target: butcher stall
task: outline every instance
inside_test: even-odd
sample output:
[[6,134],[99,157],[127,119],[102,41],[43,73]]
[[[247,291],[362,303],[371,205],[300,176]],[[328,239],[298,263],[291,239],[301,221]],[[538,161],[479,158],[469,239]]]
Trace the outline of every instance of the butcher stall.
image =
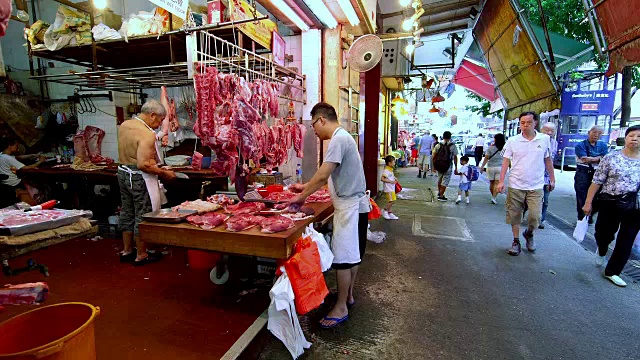
[[89,220],[92,216],[91,212],[80,210],[51,209],[57,201],[50,201],[39,206],[31,208],[27,203],[20,203],[0,210],[0,259],[2,263],[2,269],[5,276],[14,276],[26,271],[39,270],[44,276],[49,276],[49,271],[46,265],[36,263],[33,259],[29,259],[25,267],[13,268],[9,263],[10,259],[23,255],[79,237],[94,237],[99,229]]

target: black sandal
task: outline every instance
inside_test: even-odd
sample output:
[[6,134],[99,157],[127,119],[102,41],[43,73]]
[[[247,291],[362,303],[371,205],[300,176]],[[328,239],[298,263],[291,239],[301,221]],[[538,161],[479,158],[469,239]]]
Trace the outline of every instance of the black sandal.
[[120,254],[120,262],[123,263],[129,263],[134,262],[137,256],[137,250],[134,248],[131,253],[124,255],[125,254]]
[[163,257],[162,253],[147,253],[148,256],[144,259],[139,261],[135,261],[133,262],[133,266],[137,267],[138,266],[144,266],[144,265],[160,261]]

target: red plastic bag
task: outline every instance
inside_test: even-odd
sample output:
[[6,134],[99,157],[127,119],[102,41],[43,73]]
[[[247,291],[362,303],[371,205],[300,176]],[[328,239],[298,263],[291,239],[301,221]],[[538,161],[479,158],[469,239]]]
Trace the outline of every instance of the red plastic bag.
[[310,237],[306,237],[298,240],[294,246],[294,255],[285,262],[284,266],[291,283],[295,296],[295,301],[296,311],[301,315],[305,314],[321,305],[326,297],[329,293],[322,271],[321,266],[320,254],[316,243],[312,241]]
[[395,187],[395,193],[397,194],[401,192],[403,188],[402,187],[399,182],[396,182]]
[[371,207],[371,211],[368,214],[368,219],[370,220],[374,220],[379,218],[382,216],[382,212],[380,208],[377,204],[373,199],[369,198],[370,203],[372,208]]

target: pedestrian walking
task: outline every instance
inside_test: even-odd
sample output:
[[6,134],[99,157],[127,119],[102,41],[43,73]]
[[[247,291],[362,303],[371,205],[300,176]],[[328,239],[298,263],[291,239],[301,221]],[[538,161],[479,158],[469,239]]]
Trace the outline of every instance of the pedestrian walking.
[[445,192],[451,178],[453,171],[458,172],[458,159],[457,161],[458,151],[454,143],[451,142],[452,133],[446,130],[443,134],[443,141],[435,146],[434,149],[432,159],[432,167],[438,172],[438,180],[437,184],[438,188],[438,195],[437,200],[444,202],[449,201],[445,196]]
[[461,156],[460,162],[461,166],[459,170],[454,173],[460,176],[458,196],[455,202],[457,205],[462,201],[462,197],[463,191],[466,197],[465,201],[468,205],[470,202],[470,194],[469,192],[471,188],[471,180],[468,178],[469,166],[468,164],[470,159],[467,155]]
[[383,171],[381,180],[384,184],[384,191],[387,197],[387,204],[383,210],[383,218],[390,220],[398,220],[399,218],[393,214],[391,210],[394,203],[397,199],[395,188],[397,181],[393,171],[395,163],[395,159],[392,155],[385,156],[385,162],[386,166]]
[[[433,157],[435,146],[438,144],[439,140],[438,136],[436,134],[432,134],[432,139],[433,139],[431,147],[431,153]],[[437,176],[437,172],[433,166],[432,167],[432,162],[434,162],[430,158],[431,175],[436,176]]]
[[431,168],[431,153],[433,146],[434,141],[428,130],[421,138],[419,147],[418,170],[418,178],[426,178],[427,174]]
[[479,166],[481,160],[484,154],[484,151],[485,139],[482,133],[480,133],[476,139],[475,141],[474,150],[474,156],[476,164],[476,166]]
[[[593,178],[602,158],[608,153],[608,147],[606,143],[600,140],[603,133],[602,127],[596,125],[591,128],[588,133],[588,139],[580,142],[575,146],[576,162],[576,172],[574,176],[574,187],[576,194],[577,216],[579,221],[583,219],[585,215],[582,209],[585,203],[587,193]],[[590,216],[589,223],[593,222]]]
[[419,144],[420,140],[420,137],[415,134],[417,133],[413,132],[411,138],[411,143],[410,147],[411,149],[411,158],[410,165],[413,166],[417,166]]
[[499,193],[497,188],[500,178],[501,167],[503,160],[502,151],[506,142],[505,136],[501,133],[494,135],[494,144],[488,147],[485,157],[481,166],[480,167],[480,172],[484,172],[486,166],[486,176],[490,183],[491,201],[492,204],[497,204],[497,197]]
[[519,117],[521,133],[509,139],[506,143],[503,153],[503,161],[497,191],[502,192],[505,187],[504,181],[510,164],[509,183],[506,205],[506,222],[512,226],[513,240],[512,247],[508,250],[509,255],[518,256],[521,251],[521,244],[519,239],[521,223],[525,206],[528,205],[528,227],[522,234],[526,241],[527,248],[531,253],[536,250],[534,239],[534,229],[538,227],[540,221],[542,206],[545,168],[550,174],[549,191],[553,190],[555,186],[555,176],[553,170],[553,166],[550,155],[550,139],[548,135],[539,133],[535,130],[539,120],[538,115],[534,112],[524,112]]
[[[631,253],[634,241],[640,229],[640,210],[638,206],[638,192],[640,188],[640,126],[632,126],[625,131],[625,145],[622,150],[605,156],[599,161],[599,166],[594,175],[582,210],[586,216],[592,215],[594,198],[599,209],[599,213],[595,227],[595,236],[598,247],[596,258],[596,265],[601,266],[604,262],[610,244],[615,238],[616,243],[611,257],[602,275],[618,286],[625,287],[626,283],[619,277]],[[599,190],[602,191],[596,196]]]
[[[544,180],[543,197],[543,201],[541,217],[540,223],[538,227],[540,229],[544,229],[549,202],[549,197],[551,192],[549,184],[550,184],[550,176],[549,172],[545,168]],[[558,145],[557,139],[555,141],[556,125],[551,122],[547,122],[541,127],[541,132],[549,136],[550,138],[550,150],[551,160],[553,160],[557,151]]]

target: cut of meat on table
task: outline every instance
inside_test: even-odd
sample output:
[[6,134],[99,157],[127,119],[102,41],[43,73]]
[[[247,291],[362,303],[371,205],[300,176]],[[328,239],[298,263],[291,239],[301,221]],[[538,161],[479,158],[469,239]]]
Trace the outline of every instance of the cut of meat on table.
[[241,215],[236,215],[230,218],[227,222],[227,230],[235,232],[247,230],[257,225],[259,225],[266,219],[261,216],[256,216],[248,214],[239,214]]
[[271,200],[278,202],[285,202],[290,200],[296,197],[298,195],[294,193],[289,191],[283,191],[281,192],[275,192],[268,194],[266,198],[264,199]]
[[308,203],[324,203],[331,202],[331,197],[329,191],[326,189],[320,189],[309,196],[306,201]]
[[194,215],[187,217],[187,221],[192,224],[201,228],[206,229],[212,229],[221,225],[230,217],[228,215],[214,212],[210,212],[202,215]]
[[213,195],[208,197],[207,200],[209,202],[223,206],[232,205],[236,203],[236,200],[232,199],[226,195],[224,194],[215,194]]
[[314,217],[314,215],[309,215],[303,212],[299,212],[295,213],[287,213],[280,215],[291,220],[296,221],[306,220]]
[[261,232],[266,233],[273,233],[282,232],[292,228],[296,225],[293,220],[283,216],[278,216],[274,218],[267,218],[262,221],[260,225],[262,229]]
[[49,292],[49,288],[47,284],[43,282],[38,282],[34,283],[28,283],[17,285],[5,285],[4,287],[0,287],[0,305],[31,305],[40,303],[46,300]]
[[0,215],[0,226],[13,227],[36,224],[59,219],[66,216],[65,211],[53,210],[37,210],[37,211],[13,213],[9,213]]
[[267,207],[264,203],[256,202],[242,202],[235,205],[230,205],[226,206],[225,210],[226,212],[234,215],[249,214],[253,214],[257,212],[261,211]]
[[172,210],[176,211],[183,210],[191,210],[196,211],[200,214],[208,212],[212,212],[217,210],[221,208],[221,206],[217,204],[209,203],[211,202],[203,201],[198,199],[194,201],[187,201],[179,205],[172,208]]

